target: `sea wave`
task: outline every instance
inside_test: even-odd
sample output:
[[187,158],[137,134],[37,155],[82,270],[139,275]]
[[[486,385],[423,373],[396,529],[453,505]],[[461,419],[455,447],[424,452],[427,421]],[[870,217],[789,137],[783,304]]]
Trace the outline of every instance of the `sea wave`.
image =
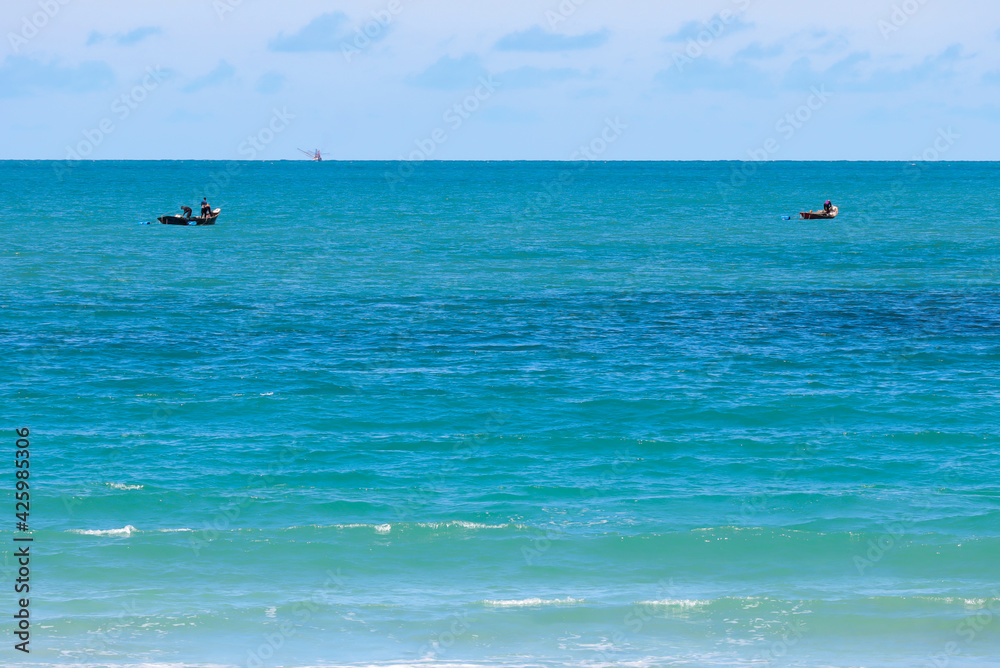
[[144,488],[144,485],[132,485],[123,483],[113,482],[108,483],[103,483],[107,486],[113,489],[130,491],[133,490],[140,490]]
[[693,608],[709,605],[713,602],[709,600],[687,599],[665,599],[657,601],[639,601],[635,605],[652,606],[672,607]]
[[120,529],[98,530],[92,530],[74,529],[67,531],[70,533],[75,533],[80,535],[97,536],[122,536],[127,537],[139,531],[134,525],[127,525]]
[[576,605],[584,602],[584,599],[576,599],[568,597],[564,599],[550,599],[532,598],[512,600],[485,600],[481,603],[489,607],[536,607],[554,605]]
[[433,529],[456,528],[475,530],[528,529],[526,525],[513,523],[497,524],[488,524],[466,521],[441,521],[439,522],[426,522],[410,524],[406,523],[398,523],[394,524],[388,523],[354,523],[344,524],[299,526],[289,527],[288,530],[308,528],[321,529],[372,529],[379,533],[388,533],[394,529],[418,528],[423,529]]
[[514,523],[498,524],[487,524],[464,521],[446,521],[442,522],[418,523],[416,526],[423,528],[430,528],[434,529],[443,528],[453,528],[455,527],[469,529],[490,529],[490,530],[511,528],[522,529],[527,528],[526,526]]

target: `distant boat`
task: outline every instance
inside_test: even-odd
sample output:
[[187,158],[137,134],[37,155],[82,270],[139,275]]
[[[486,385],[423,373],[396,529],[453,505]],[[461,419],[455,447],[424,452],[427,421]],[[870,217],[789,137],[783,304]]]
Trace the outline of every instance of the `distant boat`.
[[323,161],[322,153],[320,149],[315,149],[312,151],[308,151],[301,149],[298,150],[309,157],[313,161],[319,162]]
[[811,220],[814,219],[832,219],[836,218],[839,212],[839,207],[833,206],[829,212],[824,211],[818,211],[814,212],[812,211],[799,213],[803,219]]
[[158,221],[163,224],[170,225],[199,225],[214,225],[221,212],[221,208],[216,208],[207,216],[173,216],[171,215],[158,217]]

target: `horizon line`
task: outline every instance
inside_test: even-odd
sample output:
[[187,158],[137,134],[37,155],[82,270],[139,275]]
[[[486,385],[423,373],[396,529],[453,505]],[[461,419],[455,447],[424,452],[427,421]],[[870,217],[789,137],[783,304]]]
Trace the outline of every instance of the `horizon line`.
[[1000,163],[1000,157],[992,160],[976,159],[936,160],[892,159],[820,159],[774,160],[708,159],[627,159],[605,160],[537,159],[428,159],[424,160],[376,159],[329,159],[325,158],[321,161],[295,158],[279,158],[267,160],[258,159],[248,160],[217,158],[114,158],[74,160],[45,158],[0,158],[0,163],[21,162],[35,162],[68,163],[72,164],[114,162],[214,162],[257,163],[261,164],[282,162],[307,164],[330,163],[389,163],[412,164],[435,163],[441,164],[454,163],[593,163],[597,164],[622,163],[740,163],[751,164],[804,163],[938,163],[942,164],[961,163]]

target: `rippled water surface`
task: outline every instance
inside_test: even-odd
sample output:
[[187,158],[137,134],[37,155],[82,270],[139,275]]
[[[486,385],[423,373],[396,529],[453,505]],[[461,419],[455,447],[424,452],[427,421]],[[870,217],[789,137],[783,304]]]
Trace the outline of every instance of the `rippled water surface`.
[[[977,666],[1000,665],[1000,408],[1000,249],[995,204],[1000,164],[768,163],[737,188],[732,163],[428,163],[400,182],[396,163],[82,163],[60,172],[53,163],[0,163],[0,367],[5,375],[2,415],[10,448],[16,425],[32,428],[32,655],[23,665],[303,666]],[[215,227],[139,225],[204,196],[224,211]],[[830,198],[841,207],[836,221],[781,220]],[[1,586],[13,587],[12,511]]]

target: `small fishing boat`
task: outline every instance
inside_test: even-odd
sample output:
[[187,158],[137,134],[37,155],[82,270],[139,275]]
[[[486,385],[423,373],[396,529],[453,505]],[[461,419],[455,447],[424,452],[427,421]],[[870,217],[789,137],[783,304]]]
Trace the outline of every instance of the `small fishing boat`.
[[817,219],[833,219],[837,217],[839,211],[838,207],[834,206],[828,212],[824,210],[818,211],[800,212],[802,219],[812,220]]
[[216,208],[207,216],[175,216],[171,215],[158,217],[158,221],[163,224],[172,225],[190,225],[188,226],[214,225],[221,212],[221,208]]

